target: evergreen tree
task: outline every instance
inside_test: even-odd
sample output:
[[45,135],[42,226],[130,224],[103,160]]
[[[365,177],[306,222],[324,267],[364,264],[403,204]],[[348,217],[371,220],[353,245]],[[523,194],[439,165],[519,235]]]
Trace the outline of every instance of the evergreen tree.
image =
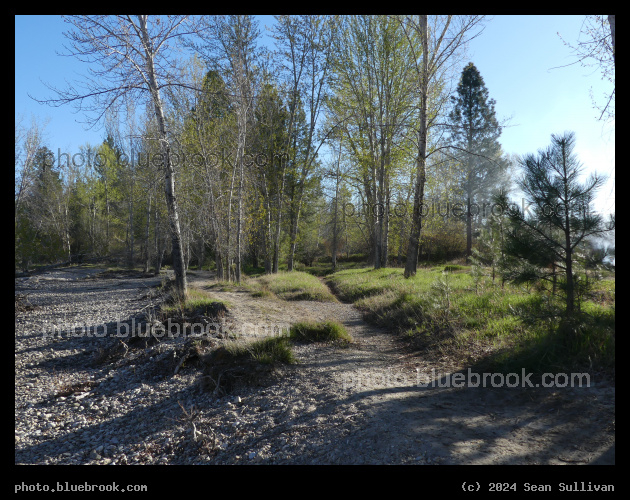
[[43,146],[37,149],[33,159],[33,185],[26,195],[17,215],[16,232],[16,238],[19,243],[16,249],[16,256],[19,255],[23,268],[28,268],[29,262],[56,262],[64,256],[64,226],[62,201],[63,193],[63,185],[58,166],[55,162],[55,156],[49,148]]
[[461,181],[466,205],[466,233],[467,237],[466,254],[469,258],[472,251],[473,220],[480,211],[473,209],[473,204],[481,205],[502,182],[508,164],[502,158],[501,146],[498,140],[502,131],[495,114],[495,99],[489,99],[489,92],[477,68],[471,61],[463,70],[457,89],[457,95],[450,98],[454,106],[449,116],[452,144],[457,150],[457,155],[462,165],[462,177]]
[[575,135],[570,132],[560,136],[552,134],[552,143],[547,150],[525,156],[520,163],[525,172],[518,185],[525,195],[528,209],[522,211],[515,207],[508,211],[511,226],[506,232],[505,248],[507,277],[514,282],[530,282],[546,279],[556,284],[558,271],[563,274],[563,286],[566,296],[566,313],[568,317],[573,315],[575,308],[576,286],[575,263],[577,259],[576,247],[588,237],[604,233],[608,230],[602,216],[591,211],[590,206],[597,190],[605,179],[593,173],[584,184],[577,182],[583,168],[573,153]]

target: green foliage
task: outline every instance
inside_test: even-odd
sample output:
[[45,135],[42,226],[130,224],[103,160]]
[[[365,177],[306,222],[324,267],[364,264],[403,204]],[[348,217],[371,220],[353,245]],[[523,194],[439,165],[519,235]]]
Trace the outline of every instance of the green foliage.
[[469,269],[469,267],[455,264],[449,264],[444,267],[444,271],[445,273],[461,271]]
[[25,191],[19,210],[16,214],[15,241],[16,259],[24,269],[28,268],[30,263],[51,263],[69,258],[68,236],[70,221],[68,217],[67,192],[65,188],[61,170],[55,161],[55,154],[48,148],[42,145],[35,153],[32,165],[31,183]]
[[434,307],[441,310],[448,315],[451,307],[451,298],[453,291],[450,283],[449,272],[445,271],[442,277],[440,277],[431,284],[431,293],[434,299]]
[[476,293],[479,293],[482,283],[483,279],[486,275],[482,266],[478,264],[474,263],[472,264],[470,274],[473,279]]
[[247,355],[257,362],[270,365],[285,364],[293,364],[297,362],[287,338],[285,337],[270,337],[242,345],[235,343],[231,349],[235,357],[243,355]]
[[599,281],[597,294],[584,299],[581,313],[574,322],[566,323],[562,314],[562,304],[542,292],[527,290],[509,283],[501,287],[490,280],[487,267],[477,283],[469,273],[455,272],[445,274],[443,265],[430,268],[420,268],[413,278],[404,281],[401,269],[377,270],[369,269],[340,271],[326,277],[331,285],[344,299],[352,301],[364,314],[366,319],[394,332],[400,333],[418,348],[438,352],[461,364],[473,363],[495,371],[526,369],[536,373],[560,369],[600,369],[610,373],[614,366],[614,280]]
[[[353,226],[360,225],[373,265],[377,268],[387,265],[386,259],[390,242],[383,226],[388,216],[385,212],[388,206],[393,206],[396,194],[401,193],[401,183],[408,180],[411,161],[407,147],[411,137],[406,132],[418,125],[418,94],[415,89],[417,81],[417,36],[412,32],[405,32],[399,20],[391,16],[359,15],[340,18],[334,48],[332,91],[327,103],[334,116],[342,125],[344,154],[353,167],[348,177],[358,186],[355,205],[364,207],[358,213],[347,216]],[[400,248],[401,240],[395,240],[402,232],[400,227],[391,232],[391,236]],[[393,218],[392,225],[402,222]],[[399,198],[409,197],[407,192]]]

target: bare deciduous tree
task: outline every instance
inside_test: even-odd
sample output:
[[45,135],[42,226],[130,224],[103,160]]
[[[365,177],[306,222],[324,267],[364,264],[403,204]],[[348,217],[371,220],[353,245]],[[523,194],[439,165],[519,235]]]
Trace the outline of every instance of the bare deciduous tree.
[[42,124],[38,123],[36,119],[32,119],[32,123],[28,129],[23,126],[20,119],[15,125],[15,222],[17,226],[18,213],[25,193],[28,190],[32,180],[33,170],[33,162],[37,151],[43,144],[43,135],[46,123]]
[[71,103],[81,109],[97,115],[90,118],[92,123],[99,121],[107,110],[126,102],[142,102],[140,98],[149,94],[153,105],[158,125],[158,139],[160,143],[165,179],[165,189],[172,243],[173,265],[177,292],[182,296],[186,291],[186,283],[177,200],[175,193],[174,172],[161,92],[166,87],[186,84],[177,79],[178,74],[171,56],[176,41],[190,34],[198,32],[197,21],[187,16],[155,16],[139,15],[134,18],[127,15],[99,16],[64,16],[64,20],[74,27],[64,34],[70,42],[67,54],[89,64],[89,76],[77,86],[71,84],[65,89],[50,88],[57,94],[58,98],[39,101],[55,106]]
[[289,93],[288,99],[290,112],[288,140],[294,141],[298,126],[299,101],[304,107],[306,119],[302,148],[295,144],[287,144],[286,148],[289,153],[289,161],[296,170],[294,183],[289,196],[289,253],[287,265],[289,271],[293,271],[298,238],[298,229],[305,196],[307,180],[312,173],[319,149],[323,144],[326,137],[317,139],[317,127],[325,97],[328,91],[328,83],[332,58],[334,31],[336,20],[335,16],[300,15],[302,16],[276,16],[277,23],[275,37],[280,48],[279,53],[287,78]]
[[[203,21],[205,29],[199,33],[203,46],[196,47],[211,66],[221,68],[223,74],[227,76],[227,87],[235,110],[237,126],[237,143],[230,196],[232,200],[235,181],[237,184],[237,206],[235,262],[235,281],[241,281],[243,245],[243,223],[244,217],[243,208],[244,186],[244,160],[250,115],[252,114],[256,88],[255,81],[256,73],[255,62],[257,58],[256,41],[259,35],[258,23],[251,15],[231,15],[229,16],[206,16]],[[231,235],[231,201],[228,208],[228,239]]]
[[607,97],[606,103],[603,108],[598,105],[595,96],[591,95],[594,107],[601,111],[599,119],[606,118],[614,118],[614,108],[615,90],[614,86],[615,70],[615,15],[587,15],[584,20],[576,46],[566,41],[559,35],[565,45],[569,47],[577,58],[571,65],[578,63],[586,67],[598,66],[602,73],[602,78],[610,81],[613,85],[613,89]]
[[417,65],[418,91],[420,95],[419,112],[420,116],[417,135],[416,175],[414,193],[414,200],[408,249],[404,275],[407,279],[416,274],[422,221],[422,208],[424,197],[428,136],[429,129],[436,117],[437,113],[429,119],[428,112],[428,98],[431,85],[438,79],[440,74],[448,69],[448,65],[457,60],[456,55],[465,44],[480,33],[470,34],[481,22],[484,16],[435,16],[430,26],[427,15],[401,17],[400,21],[409,34],[414,33],[421,39],[422,53],[416,56]]

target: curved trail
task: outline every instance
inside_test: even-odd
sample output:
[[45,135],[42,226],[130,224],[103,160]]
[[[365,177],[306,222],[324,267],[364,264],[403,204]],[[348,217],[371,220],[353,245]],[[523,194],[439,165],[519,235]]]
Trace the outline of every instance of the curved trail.
[[[331,319],[343,323],[356,342],[346,348],[321,345],[298,346],[295,351],[302,364],[287,372],[287,382],[305,394],[319,393],[317,399],[328,403],[311,408],[311,414],[302,415],[302,425],[315,427],[332,415],[342,414],[344,422],[352,422],[331,443],[338,443],[331,448],[323,446],[319,453],[304,458],[304,463],[369,463],[384,464],[427,463],[450,464],[563,464],[614,463],[614,387],[600,386],[570,388],[518,387],[493,387],[486,377],[486,387],[472,387],[477,379],[472,375],[470,386],[462,387],[459,381],[405,348],[392,334],[365,322],[352,304],[253,298],[248,292],[224,292],[212,290],[214,295],[231,303],[230,311],[236,324],[283,324],[310,319],[320,321]],[[208,286],[210,275],[196,274],[188,279],[192,286]]]

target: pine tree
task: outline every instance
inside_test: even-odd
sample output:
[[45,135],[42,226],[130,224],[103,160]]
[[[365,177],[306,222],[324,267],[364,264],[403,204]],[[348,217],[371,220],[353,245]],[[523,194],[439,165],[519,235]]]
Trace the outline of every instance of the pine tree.
[[498,141],[502,131],[495,114],[495,99],[489,99],[489,92],[477,68],[471,61],[463,70],[457,89],[457,95],[450,98],[454,106],[449,116],[452,144],[457,151],[456,155],[462,164],[462,177],[461,182],[466,204],[466,230],[467,238],[466,255],[470,258],[472,251],[473,220],[479,211],[474,208],[475,203],[479,206],[490,197],[502,182],[508,164],[502,157],[501,145]]
[[576,287],[575,278],[576,247],[590,236],[602,234],[608,230],[601,215],[592,212],[590,206],[597,190],[605,180],[596,174],[592,174],[584,184],[577,181],[583,168],[573,153],[576,138],[571,131],[561,136],[553,135],[550,147],[536,155],[528,154],[519,161],[525,173],[518,183],[525,196],[526,208],[522,211],[515,207],[508,211],[511,227],[506,231],[505,252],[508,257],[507,276],[513,282],[532,282],[547,279],[555,284],[561,272],[563,280],[561,284],[566,296],[566,316],[571,317],[575,310]]

